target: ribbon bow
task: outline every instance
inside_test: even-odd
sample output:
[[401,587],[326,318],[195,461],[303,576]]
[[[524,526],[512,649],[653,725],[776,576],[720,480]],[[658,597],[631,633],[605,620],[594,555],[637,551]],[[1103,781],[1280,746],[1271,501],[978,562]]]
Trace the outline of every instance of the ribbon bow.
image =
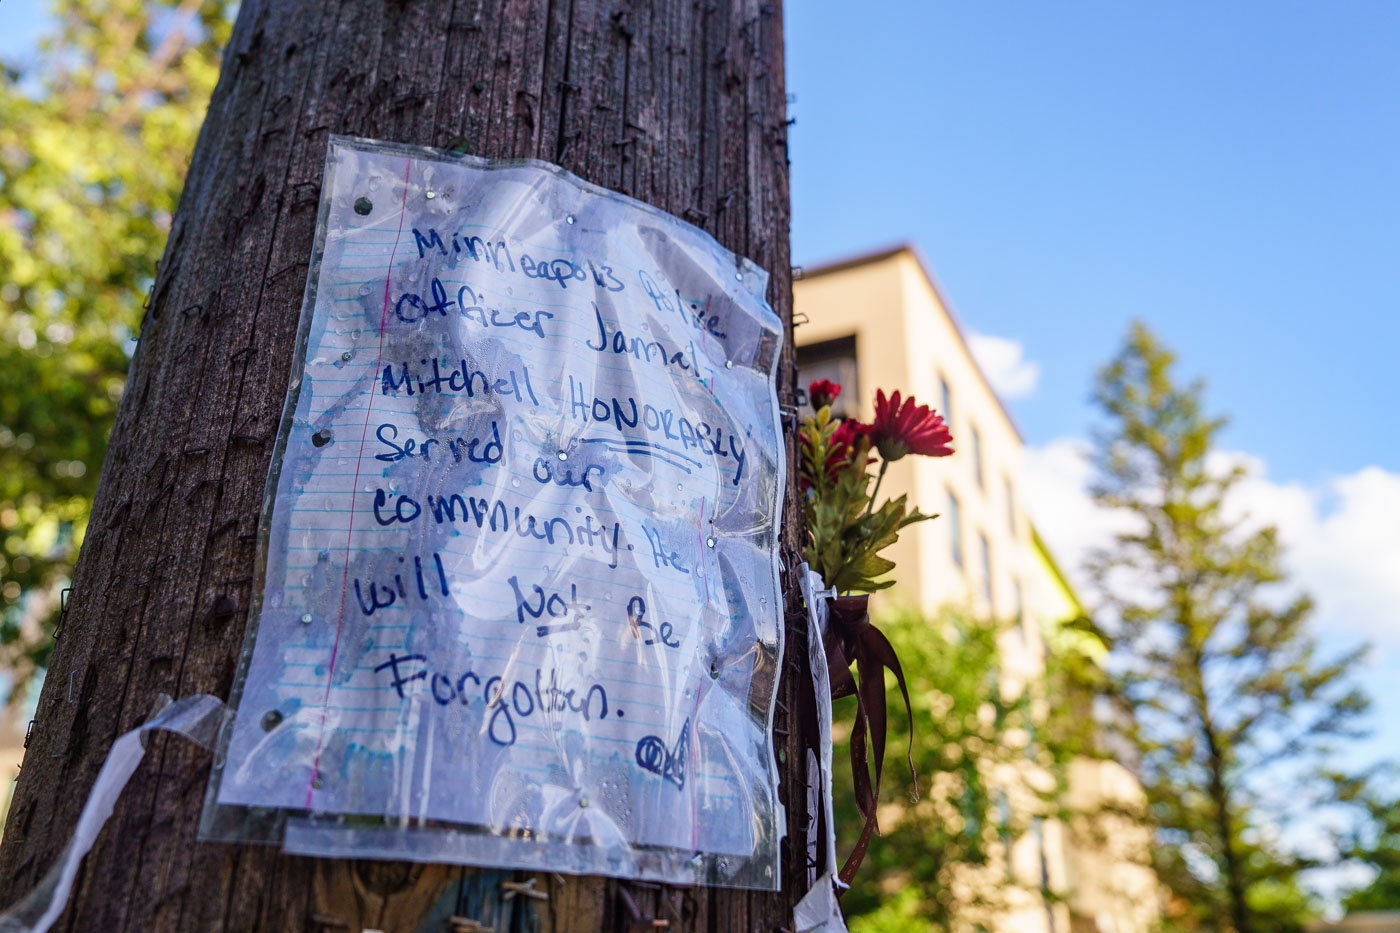
[[[894,673],[904,701],[910,725],[910,740],[907,758],[914,785],[914,798],[918,799],[917,778],[912,759],[913,735],[912,709],[901,665],[889,640],[871,623],[868,612],[868,595],[829,598],[828,628],[823,641],[829,672],[833,700],[853,695],[857,696],[857,712],[850,743],[853,784],[859,811],[865,822],[856,844],[839,872],[839,879],[848,886],[864,859],[873,835],[879,832],[876,813],[878,804],[887,730],[887,715],[884,670],[888,669]],[[873,787],[870,778],[866,746],[867,729],[876,761]],[[853,663],[859,678],[858,685],[850,670]]]

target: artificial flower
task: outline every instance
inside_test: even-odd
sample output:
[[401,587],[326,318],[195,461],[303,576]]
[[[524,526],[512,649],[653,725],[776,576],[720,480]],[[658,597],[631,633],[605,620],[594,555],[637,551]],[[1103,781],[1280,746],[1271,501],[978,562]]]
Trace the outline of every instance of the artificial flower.
[[843,386],[826,379],[812,381],[808,389],[808,397],[813,408],[817,410],[830,405],[840,394]]
[[942,417],[926,405],[918,405],[912,395],[901,402],[901,394],[897,390],[887,399],[882,390],[877,390],[874,421],[868,428],[872,442],[885,462],[893,462],[910,453],[931,456],[947,456],[952,454],[951,434]]
[[870,427],[851,418],[841,420],[831,437],[827,460],[827,473],[832,479],[851,462],[856,444],[859,439],[869,433]]

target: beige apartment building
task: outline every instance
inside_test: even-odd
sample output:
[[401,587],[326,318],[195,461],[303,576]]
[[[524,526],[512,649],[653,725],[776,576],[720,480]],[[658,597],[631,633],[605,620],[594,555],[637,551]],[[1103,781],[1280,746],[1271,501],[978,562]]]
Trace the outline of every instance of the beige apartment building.
[[[1002,635],[1002,690],[1014,695],[1040,678],[1050,646],[1065,635],[1062,624],[1083,614],[1081,605],[1028,518],[1022,496],[1024,439],[976,362],[952,310],[916,247],[902,245],[806,269],[795,283],[798,355],[803,382],[824,377],[844,385],[837,412],[872,419],[876,389],[898,390],[934,407],[950,424],[956,456],[944,458],[909,457],[892,464],[884,484],[890,494],[907,493],[912,504],[940,519],[907,528],[889,554],[899,567],[899,584],[874,600],[899,601],[930,612],[952,602],[980,617],[1017,621]],[[1013,883],[1009,910],[995,925],[1008,933],[1145,933],[1153,927],[1160,908],[1155,877],[1145,863],[1148,841],[1144,831],[1125,822],[1108,827],[1099,814],[1105,802],[1132,804],[1141,800],[1141,789],[1129,771],[1115,762],[1082,760],[1070,767],[1068,801],[1086,817],[1067,826],[1056,820],[1031,820],[1031,829],[1015,842],[1007,860]]]

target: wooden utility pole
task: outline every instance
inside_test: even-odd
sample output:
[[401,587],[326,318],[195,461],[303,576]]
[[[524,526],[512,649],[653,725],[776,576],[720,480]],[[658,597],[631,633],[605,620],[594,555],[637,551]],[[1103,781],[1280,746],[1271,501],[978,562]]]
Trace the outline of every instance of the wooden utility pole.
[[[542,158],[687,219],[771,271],[769,299],[784,321],[791,321],[781,0],[245,0],[192,162],[182,200],[156,281],[0,852],[0,889],[7,904],[31,887],[58,858],[112,741],[146,717],[158,695],[229,694],[250,606],[259,512],[286,388],[312,244],[327,136],[342,133],[467,151],[484,156]],[[549,899],[502,898],[501,881],[526,875],[404,863],[357,863],[284,856],[273,848],[202,843],[195,839],[211,756],[179,738],[158,735],[86,862],[58,929],[76,931],[440,931],[455,914],[496,930],[673,930],[774,930],[792,925],[792,906],[807,888],[805,754],[792,716],[807,669],[805,628],[788,574],[787,656],[776,724],[788,821],[781,893],[683,889],[541,874],[536,883]],[[791,480],[784,515],[785,564],[795,568],[796,486]],[[779,402],[795,402],[790,323]]]

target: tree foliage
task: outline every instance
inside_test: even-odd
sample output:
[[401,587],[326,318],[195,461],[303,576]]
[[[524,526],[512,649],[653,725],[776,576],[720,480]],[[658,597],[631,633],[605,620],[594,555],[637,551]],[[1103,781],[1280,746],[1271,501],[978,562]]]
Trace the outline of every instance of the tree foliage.
[[1350,892],[1342,901],[1342,906],[1348,911],[1393,910],[1400,906],[1400,798],[1395,793],[1400,772],[1394,762],[1385,762],[1362,776],[1339,778],[1345,798],[1359,805],[1366,818],[1344,835],[1343,850],[1357,862],[1368,866],[1376,872],[1370,882]]
[[24,676],[45,660],[58,599],[76,558],[148,288],[159,260],[202,118],[218,74],[218,55],[230,31],[229,4],[186,2],[177,7],[140,0],[67,0],[54,6],[56,29],[27,64],[5,64],[0,82],[0,544],[0,639],[4,665]]
[[1179,386],[1172,375],[1173,357],[1142,324],[1136,324],[1120,352],[1099,374],[1094,398],[1108,420],[1098,439],[1096,501],[1131,516],[1133,525],[1092,561],[1092,573],[1116,623],[1117,695],[1131,712],[1129,733],[1138,754],[1158,843],[1154,848],[1156,870],[1173,895],[1167,917],[1169,928],[1245,932],[1297,930],[1312,908],[1298,876],[1326,855],[1300,853],[1280,840],[1295,816],[1337,799],[1338,787],[1321,764],[1336,743],[1352,737],[1367,701],[1348,678],[1362,651],[1324,658],[1306,625],[1313,605],[1306,596],[1279,595],[1284,576],[1276,531],[1234,514],[1229,499],[1244,470],[1223,464],[1214,444],[1224,421],[1203,414],[1201,383]]

